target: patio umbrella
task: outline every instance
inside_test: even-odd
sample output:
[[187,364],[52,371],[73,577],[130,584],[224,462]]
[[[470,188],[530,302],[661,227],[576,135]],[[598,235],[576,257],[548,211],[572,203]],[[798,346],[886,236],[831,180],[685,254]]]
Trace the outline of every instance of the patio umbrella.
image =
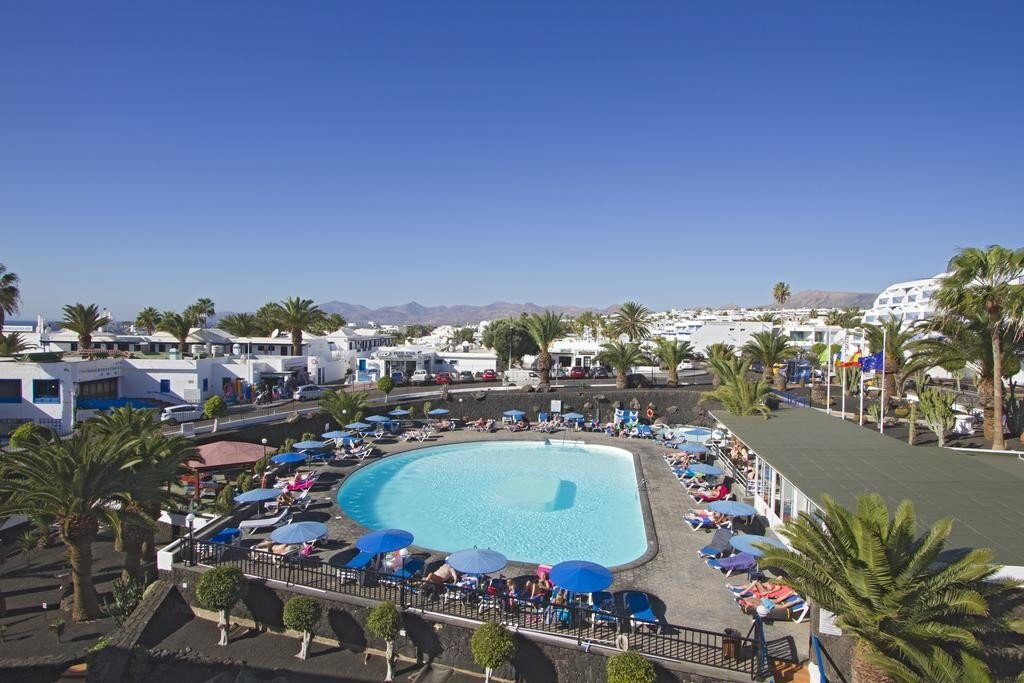
[[607,568],[595,563],[579,560],[562,562],[551,568],[549,575],[551,581],[560,588],[576,593],[591,593],[603,590],[610,586],[613,580],[611,573]]
[[508,559],[502,554],[494,550],[473,548],[471,549],[461,550],[451,554],[446,561],[449,566],[458,571],[471,575],[489,574],[499,571],[507,565]]
[[749,517],[756,514],[756,510],[753,506],[737,501],[716,501],[709,504],[709,509],[724,515],[732,517]]
[[503,413],[503,416],[518,419],[525,416],[525,412],[518,410],[508,410]]
[[376,415],[372,415],[365,418],[367,422],[380,423],[391,422],[390,418],[386,416]]
[[689,437],[694,437],[711,436],[712,432],[710,429],[697,427],[697,428],[688,429],[681,432],[685,435]]
[[683,452],[693,454],[703,454],[708,452],[707,447],[696,443],[690,443],[681,443],[676,446],[677,449]]
[[335,440],[344,438],[351,435],[348,432],[336,430],[334,431],[327,432],[321,435],[323,439],[333,439]]
[[289,452],[276,455],[271,457],[271,461],[277,464],[284,464],[302,462],[306,461],[308,459],[308,455],[304,453],[299,453]]
[[325,447],[325,442],[319,441],[308,440],[306,441],[301,441],[293,444],[293,448],[300,450],[318,449]]
[[585,416],[581,414],[573,412],[571,412],[562,416],[567,420],[582,420]]
[[372,428],[372,425],[362,422],[356,422],[345,425],[345,429],[356,431],[360,431],[370,429]]
[[714,466],[705,464],[698,463],[687,466],[687,468],[690,472],[706,476],[719,476],[725,473],[723,469]]
[[402,417],[410,415],[410,411],[402,409],[394,409],[396,410],[389,411],[388,415],[394,417]]
[[747,553],[756,557],[763,556],[763,552],[752,544],[758,543],[781,548],[786,548],[785,544],[780,540],[770,537],[753,534],[744,534],[733,536],[730,540],[730,545],[738,551]]
[[311,542],[327,535],[327,527],[323,523],[317,522],[305,521],[288,524],[273,531],[270,537],[274,542],[286,544],[295,544]]
[[436,416],[447,415],[450,411],[447,409],[441,408],[437,408],[429,411],[427,415],[432,416]]
[[249,490],[234,497],[234,501],[239,504],[259,502],[269,501],[275,499],[282,494],[280,490],[272,488],[261,488]]
[[412,544],[414,536],[409,532],[398,529],[383,529],[366,534],[355,541],[355,545],[360,550],[374,554],[385,553],[404,548]]

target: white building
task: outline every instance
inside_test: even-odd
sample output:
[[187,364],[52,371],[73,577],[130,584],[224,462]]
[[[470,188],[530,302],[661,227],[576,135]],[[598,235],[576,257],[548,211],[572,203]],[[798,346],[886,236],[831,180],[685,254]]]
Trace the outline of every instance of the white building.
[[941,281],[945,273],[928,278],[892,284],[877,296],[871,308],[866,311],[863,318],[864,322],[870,324],[877,324],[892,317],[902,317],[906,322],[911,323],[933,317],[938,309],[933,297],[941,285]]

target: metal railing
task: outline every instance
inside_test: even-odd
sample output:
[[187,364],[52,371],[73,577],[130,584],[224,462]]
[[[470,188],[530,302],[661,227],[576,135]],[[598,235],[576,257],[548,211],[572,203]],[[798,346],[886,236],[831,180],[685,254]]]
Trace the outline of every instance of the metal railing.
[[618,649],[624,646],[653,658],[703,665],[749,675],[753,681],[766,677],[763,645],[757,639],[731,634],[637,619],[619,611],[609,612],[586,605],[558,606],[545,601],[514,598],[501,591],[434,584],[415,579],[402,579],[370,569],[353,569],[312,558],[302,558],[295,554],[283,556],[239,546],[186,538],[181,541],[180,558],[188,564],[235,567],[250,577],[376,601],[391,601],[401,608],[479,622],[499,622],[514,630],[530,631],[560,638],[576,646],[588,647],[592,644]]
[[790,392],[776,390],[772,390],[770,393],[781,401],[789,405],[800,407],[810,407],[810,399]]

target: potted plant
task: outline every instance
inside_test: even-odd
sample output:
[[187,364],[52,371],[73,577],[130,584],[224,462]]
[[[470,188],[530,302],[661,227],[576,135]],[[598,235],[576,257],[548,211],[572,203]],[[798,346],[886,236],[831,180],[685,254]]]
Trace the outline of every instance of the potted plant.
[[302,633],[302,638],[300,651],[295,656],[300,659],[306,660],[313,630],[320,620],[322,609],[320,603],[310,597],[302,596],[293,596],[287,601],[283,610],[283,624],[288,628]]
[[389,601],[385,601],[374,608],[368,615],[366,626],[372,635],[385,641],[386,649],[385,655],[387,668],[385,681],[393,681],[393,669],[392,662],[394,655],[394,647],[401,625],[401,617],[395,604]]
[[607,660],[606,673],[608,683],[654,683],[656,675],[653,665],[649,660],[635,652],[627,651],[614,655]]
[[514,655],[516,647],[515,640],[511,632],[499,624],[489,621],[479,628],[472,636],[470,642],[472,653],[476,663],[485,669],[485,683],[489,682],[492,674],[495,669],[510,661]]
[[222,566],[211,569],[204,573],[199,579],[196,586],[196,597],[200,605],[208,609],[217,610],[219,614],[218,626],[220,630],[220,639],[218,645],[225,647],[228,643],[228,631],[230,627],[230,611],[237,602],[247,594],[248,582],[245,576],[238,568]]

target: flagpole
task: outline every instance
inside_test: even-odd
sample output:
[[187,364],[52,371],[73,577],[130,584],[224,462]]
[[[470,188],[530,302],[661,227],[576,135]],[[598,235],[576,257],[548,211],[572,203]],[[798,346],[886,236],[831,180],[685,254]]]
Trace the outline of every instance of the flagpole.
[[860,400],[859,415],[859,425],[863,427],[864,421],[864,392],[865,394],[864,385],[864,368],[862,364],[860,367]]
[[886,347],[886,330],[883,326],[883,336],[881,370],[880,412],[879,413],[879,430],[880,434],[884,434],[885,404],[885,369]]
[[844,372],[842,376],[842,396],[841,400],[842,404],[842,418],[845,422],[846,412],[845,408],[846,400],[846,382],[847,368],[844,366],[843,368]]
[[825,378],[826,384],[826,411],[827,415],[831,415],[831,405],[830,398],[831,380],[830,378],[831,374],[832,358],[833,358],[831,350],[831,330],[829,327],[826,334],[827,358]]

